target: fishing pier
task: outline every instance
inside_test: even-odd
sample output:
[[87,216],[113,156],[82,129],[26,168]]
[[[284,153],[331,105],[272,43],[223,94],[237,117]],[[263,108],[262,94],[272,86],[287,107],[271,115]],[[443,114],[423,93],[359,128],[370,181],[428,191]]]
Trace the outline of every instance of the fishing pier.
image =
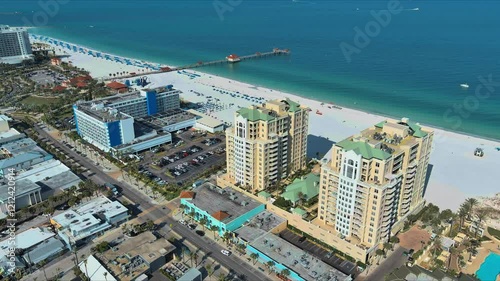
[[140,75],[154,74],[192,69],[201,67],[217,65],[226,64],[231,64],[236,63],[247,60],[254,59],[263,58],[272,56],[289,55],[291,50],[285,49],[274,48],[271,52],[257,52],[253,54],[243,56],[239,56],[234,54],[229,55],[224,59],[206,62],[200,61],[196,63],[188,65],[176,67],[161,67],[160,70],[156,70],[145,72],[131,73],[127,75],[119,76],[110,78],[105,80],[111,80],[134,77]]

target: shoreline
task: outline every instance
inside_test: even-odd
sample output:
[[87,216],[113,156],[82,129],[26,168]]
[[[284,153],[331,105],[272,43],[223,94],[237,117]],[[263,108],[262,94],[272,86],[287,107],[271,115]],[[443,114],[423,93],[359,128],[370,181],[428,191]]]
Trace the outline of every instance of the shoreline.
[[[261,97],[265,100],[286,97],[305,105],[311,108],[309,127],[309,135],[313,137],[308,146],[308,158],[313,149],[328,151],[333,143],[358,133],[362,130],[388,118],[401,118],[342,106],[338,109],[328,107],[336,104],[329,101],[325,101],[304,97],[259,85],[251,84],[195,70],[186,70],[182,72],[168,72],[155,74],[137,73],[137,76],[147,76],[152,83],[147,87],[155,87],[170,84],[184,93],[180,97],[193,102],[207,103],[207,96],[214,96],[225,108],[219,111],[209,111],[208,114],[229,123],[233,122],[234,112],[238,106],[245,107],[258,102],[244,99],[238,95],[246,95],[250,97]],[[431,157],[432,172],[426,191],[426,200],[443,208],[456,209],[463,200],[468,197],[491,196],[498,192],[494,187],[496,183],[494,167],[500,166],[500,152],[496,152],[495,148],[500,146],[499,140],[458,132],[450,131],[430,125],[435,132],[433,151]],[[85,54],[68,49],[64,46],[57,45],[57,48],[63,49],[71,56],[62,60],[72,61],[73,65],[84,68],[90,72],[93,77],[105,76],[109,77],[108,73],[114,73],[113,69],[136,71],[137,67],[115,62]],[[485,157],[481,158],[472,156],[473,151],[477,146],[485,149]],[[234,97],[214,90],[214,88],[229,91],[239,97]],[[64,42],[74,45],[95,51],[93,49],[70,43]],[[324,129],[324,124],[328,124],[329,131]],[[131,60],[144,61],[138,59],[126,58]],[[320,110],[321,116],[315,112]],[[108,54],[122,58],[126,57]],[[124,79],[115,79],[123,82]]]
[[[102,52],[91,47],[62,40],[52,37],[34,33],[30,33],[30,35],[40,36],[54,40],[57,40],[66,44],[76,45],[85,49],[117,57],[124,59],[140,61],[146,63],[163,67],[176,67],[175,65],[167,63],[168,64],[154,62],[120,55],[113,54],[112,52]],[[300,95],[296,93],[286,93],[297,97],[312,100],[332,105],[338,105],[343,108],[354,110],[386,118],[395,119],[401,118],[401,116],[392,115],[387,113],[381,113],[372,111],[368,109],[362,109],[351,107],[347,105],[338,104],[332,101],[319,98],[311,98]],[[492,137],[484,136],[463,131],[456,131],[436,125],[423,122],[418,122],[424,126],[436,130],[436,129],[452,133],[464,135],[471,137],[499,143],[500,147],[500,138],[498,139]],[[225,79],[233,80],[233,79],[222,76],[192,69],[189,69],[185,71],[191,71],[196,73],[209,75]],[[252,86],[263,89],[271,89],[264,85],[256,84],[252,84]],[[285,93],[283,89],[277,88],[271,88],[275,91]],[[136,76],[143,75],[154,75],[156,74],[142,73],[136,73]],[[65,50],[65,46],[56,45],[56,46]],[[115,79],[109,76],[102,79]],[[250,83],[234,80],[246,84]],[[131,79],[129,78],[115,78],[118,79]],[[41,42],[48,44],[53,45],[47,42]],[[102,78],[101,76],[96,78]]]

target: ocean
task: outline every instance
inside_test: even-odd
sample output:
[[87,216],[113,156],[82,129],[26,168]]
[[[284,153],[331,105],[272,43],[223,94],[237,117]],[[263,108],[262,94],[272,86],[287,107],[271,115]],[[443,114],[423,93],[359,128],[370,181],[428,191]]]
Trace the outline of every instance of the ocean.
[[[82,1],[70,0],[2,1],[0,3],[0,24],[21,25],[39,25],[31,32],[57,38],[115,54],[171,65],[182,65],[196,62],[221,59],[232,53],[243,55],[269,51],[275,47],[291,49],[291,55],[246,61],[238,64],[206,67],[197,70],[352,108],[393,117],[407,117],[418,122],[454,131],[500,140],[500,16],[500,1],[449,1],[429,0],[407,1],[355,1],[285,0],[281,1],[243,0],[172,1],[168,0],[116,0]],[[466,90],[459,84],[469,84]],[[351,53],[346,60],[346,51]],[[44,10],[43,5],[52,7]]]

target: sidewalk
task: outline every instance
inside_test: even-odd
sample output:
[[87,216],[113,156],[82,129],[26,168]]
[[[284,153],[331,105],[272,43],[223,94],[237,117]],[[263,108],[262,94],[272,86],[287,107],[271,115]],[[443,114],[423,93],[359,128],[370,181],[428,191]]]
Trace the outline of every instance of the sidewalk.
[[[214,233],[206,228],[205,229],[197,222],[194,223],[198,226],[192,231],[200,230],[205,232],[204,237],[208,238],[212,243],[216,243],[220,246],[230,251],[232,256],[234,255],[239,257],[239,259],[243,261],[249,265],[254,269],[262,272],[268,275],[268,278],[281,281],[276,274],[269,274],[268,270],[266,269],[266,265],[259,263],[261,262],[256,262],[254,265],[249,256],[245,254],[241,254],[233,245],[225,243],[220,237],[216,234],[214,239]],[[183,219],[189,223],[192,219],[186,215],[182,218],[181,212],[178,208],[172,211],[172,217],[177,221]],[[180,225],[183,227],[188,227],[184,226]]]
[[[75,141],[68,139],[68,143],[72,145],[74,150],[83,153],[89,153],[86,158],[94,162],[98,168],[109,176],[141,193],[146,197],[150,198],[150,203],[156,205],[163,203],[166,200],[160,195],[155,198],[153,197],[152,192],[147,192],[152,189],[146,188],[146,184],[141,181],[135,179],[131,179],[131,176],[125,171],[116,166],[105,158],[103,158],[94,155],[99,153],[88,147],[83,150],[79,148],[79,145],[75,145]],[[63,141],[62,136],[59,140],[59,141]]]

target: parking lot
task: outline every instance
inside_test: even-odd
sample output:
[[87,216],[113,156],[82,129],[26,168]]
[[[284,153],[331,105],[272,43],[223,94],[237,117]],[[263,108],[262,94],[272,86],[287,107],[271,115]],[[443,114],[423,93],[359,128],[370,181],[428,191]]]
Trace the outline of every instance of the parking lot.
[[349,261],[343,259],[339,257],[327,250],[315,244],[301,236],[296,234],[286,228],[285,230],[280,233],[279,236],[284,239],[305,251],[315,256],[324,262],[346,274],[350,275],[354,277],[360,273],[357,269],[357,265]]
[[30,79],[40,85],[44,85],[60,84],[64,81],[68,79],[67,78],[64,74],[57,73],[51,70],[37,70],[39,71],[34,71],[26,74],[26,77]]
[[213,137],[215,136],[197,136],[192,140],[190,132],[184,132],[176,137],[172,145],[165,147],[167,148],[154,149],[145,153],[140,171],[148,176],[159,184],[164,185],[168,182],[176,182],[179,184],[193,179],[211,167],[223,164],[225,160],[225,140],[223,136]]

